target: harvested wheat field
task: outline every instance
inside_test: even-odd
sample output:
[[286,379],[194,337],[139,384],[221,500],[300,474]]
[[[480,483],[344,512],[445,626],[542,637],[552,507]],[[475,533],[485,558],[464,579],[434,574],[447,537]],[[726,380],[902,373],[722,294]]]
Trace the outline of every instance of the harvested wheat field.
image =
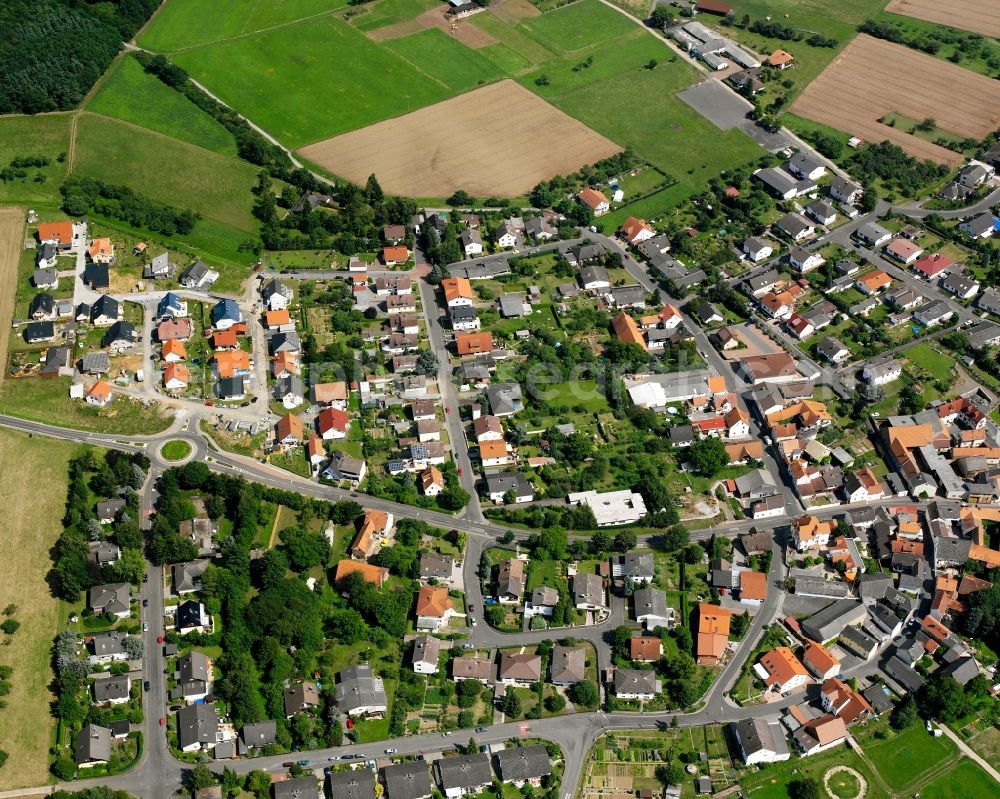
[[859,34],[806,89],[792,105],[791,110],[798,115],[836,128],[869,141],[891,140],[915,157],[955,166],[963,161],[962,155],[907,133],[899,127],[890,127],[877,122],[884,115],[895,113],[916,121],[933,117],[939,130],[980,140],[1000,126],[1000,82],[902,46]]
[[362,184],[373,172],[386,192],[417,197],[446,197],[461,188],[475,195],[516,197],[527,192],[541,180],[568,173],[618,152],[623,148],[550,105],[512,80],[504,80],[403,116],[307,146],[300,151],[302,155],[340,177]]
[[449,15],[447,6],[429,9],[413,20],[396,23],[369,31],[366,35],[374,41],[387,41],[400,38],[436,27],[452,36],[461,43],[473,49],[478,49],[498,43],[498,39],[470,24],[469,18],[456,19]]
[[886,8],[886,11],[952,27],[984,34],[993,37],[1000,37],[1000,2],[996,0],[949,0],[945,3],[940,0],[892,0]]
[[19,257],[24,245],[25,225],[24,209],[20,207],[0,208],[0,320],[4,320],[0,327],[0,384],[2,384],[6,372],[7,352],[13,312]]

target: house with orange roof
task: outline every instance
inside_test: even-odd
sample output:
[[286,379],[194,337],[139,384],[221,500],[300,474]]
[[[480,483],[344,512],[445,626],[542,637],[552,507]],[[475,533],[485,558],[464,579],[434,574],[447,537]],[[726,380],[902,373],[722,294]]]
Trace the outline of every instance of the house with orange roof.
[[186,364],[180,363],[169,363],[163,371],[163,384],[165,389],[169,391],[182,391],[188,387],[190,380],[190,373]]
[[845,477],[844,489],[845,497],[849,503],[872,501],[885,497],[881,482],[870,467],[865,467]]
[[727,387],[725,377],[721,375],[712,375],[707,379],[708,392],[714,395],[727,392]]
[[485,468],[496,466],[501,466],[510,463],[510,456],[507,443],[503,440],[487,440],[479,443],[478,449],[482,466]]
[[727,436],[730,440],[748,438],[750,435],[750,417],[747,412],[738,407],[733,407],[723,417],[727,431]]
[[847,738],[847,730],[844,720],[835,715],[825,715],[819,718],[806,720],[804,724],[792,734],[804,757],[820,753],[845,742]]
[[381,257],[384,265],[389,266],[406,263],[410,257],[410,250],[404,245],[398,246],[388,246],[383,248]]
[[755,460],[762,460],[764,456],[764,452],[763,443],[758,439],[753,439],[744,442],[725,444],[726,450],[730,465],[745,464]]
[[264,315],[265,325],[268,330],[280,332],[290,332],[295,330],[295,324],[290,315],[287,309],[266,311]]
[[275,378],[282,378],[301,374],[301,367],[298,358],[298,354],[293,352],[283,351],[276,354],[271,362],[271,369],[272,373]]
[[98,380],[85,394],[84,398],[87,403],[99,407],[106,407],[111,401],[113,397],[113,391],[111,385],[103,380]]
[[491,332],[478,332],[476,333],[458,333],[455,337],[457,352],[460,357],[464,357],[486,353],[491,353],[494,349],[494,341]]
[[739,574],[740,583],[739,592],[739,598],[741,603],[757,607],[761,605],[766,599],[767,595],[767,575],[761,572],[749,571],[744,571]]
[[447,307],[450,308],[473,305],[476,296],[472,288],[471,283],[467,278],[457,277],[452,277],[441,280],[441,286],[445,299]]
[[777,49],[768,57],[767,62],[770,66],[783,70],[794,66],[794,57],[789,53],[781,49]]
[[178,339],[182,341],[186,341],[191,337],[193,330],[193,325],[190,318],[183,317],[175,319],[166,319],[158,323],[156,329],[156,337],[161,343],[172,339]]
[[229,351],[216,351],[213,356],[213,363],[218,377],[223,379],[241,375],[249,375],[250,368],[249,353],[239,350],[231,350]]
[[647,344],[634,319],[625,312],[621,312],[612,319],[612,327],[617,339],[623,343],[636,345],[647,351]]
[[786,694],[806,684],[810,678],[806,669],[794,655],[789,647],[777,647],[763,655],[758,663],[753,666],[754,670],[770,690],[779,693]]
[[184,343],[178,339],[172,339],[167,341],[162,345],[160,353],[161,359],[164,363],[173,363],[187,359],[187,355]]
[[419,591],[415,609],[417,629],[436,632],[446,625],[450,619],[456,612],[447,588],[422,585]]
[[665,304],[658,315],[664,329],[671,330],[679,326],[683,321],[681,313],[673,306],[669,304]]
[[369,564],[365,562],[345,559],[338,562],[335,572],[335,583],[338,583],[352,574],[358,573],[365,581],[373,584],[380,589],[389,577],[389,569]]
[[392,527],[393,517],[388,512],[367,509],[357,532],[349,548],[350,556],[357,560],[365,560],[379,550],[383,539],[388,537]]
[[658,660],[662,654],[662,641],[658,636],[648,635],[639,635],[631,638],[629,642],[630,646],[630,660],[638,662],[650,662]]
[[51,243],[63,250],[67,250],[73,247],[74,241],[74,224],[70,221],[66,220],[64,221],[49,223],[41,223],[38,227],[38,239],[41,244]]
[[435,496],[441,493],[445,487],[445,481],[441,472],[434,465],[430,465],[419,474],[418,480],[421,492],[426,496]]
[[280,447],[289,447],[302,444],[304,437],[304,431],[301,417],[293,414],[287,414],[278,420],[275,426],[275,443]]
[[725,420],[721,416],[713,415],[707,417],[690,420],[690,425],[703,436],[721,438],[724,434],[727,428]]
[[313,470],[318,469],[326,459],[326,451],[322,441],[319,437],[310,432],[306,447],[306,454],[311,466]]
[[847,725],[867,717],[873,712],[871,705],[862,695],[854,690],[846,683],[839,679],[829,678],[824,681],[821,687],[821,702],[824,710],[834,715]]
[[610,211],[610,204],[606,196],[600,191],[588,187],[579,192],[578,199],[592,211],[595,217],[604,215]]
[[655,230],[645,219],[639,219],[629,216],[617,231],[618,235],[629,244],[634,245],[651,238],[655,235]]
[[235,349],[239,347],[239,343],[236,330],[231,327],[223,331],[217,330],[212,333],[211,338],[212,349],[219,350]]
[[821,520],[817,517],[812,515],[804,515],[793,520],[792,525],[792,534],[799,552],[804,552],[813,548],[827,546],[831,537],[837,529],[837,522],[833,519]]
[[855,284],[856,288],[866,295],[872,296],[887,288],[891,285],[892,281],[891,277],[884,271],[876,269],[856,279]]
[[811,640],[807,640],[805,649],[803,654],[802,661],[806,667],[817,679],[824,680],[837,676],[840,672],[841,665],[839,660],[830,653],[828,649],[821,644]]
[[701,603],[698,609],[698,627],[696,645],[696,659],[698,664],[702,665],[715,666],[720,664],[727,650],[732,611],[713,605]]
[[110,238],[95,238],[91,242],[88,248],[87,253],[91,261],[95,263],[100,263],[109,264],[113,262],[115,257],[114,246]]

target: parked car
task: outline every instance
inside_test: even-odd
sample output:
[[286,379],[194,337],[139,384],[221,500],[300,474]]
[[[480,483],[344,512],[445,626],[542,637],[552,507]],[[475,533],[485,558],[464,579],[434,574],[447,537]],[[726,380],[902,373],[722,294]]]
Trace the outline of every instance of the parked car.
[[148,599],[143,599],[142,605],[144,608],[148,607],[149,603]]
[[144,689],[145,693],[150,691],[150,682],[149,680],[145,680],[143,684]]
[[488,732],[488,727],[476,727],[475,732],[479,733],[483,733]]
[[399,750],[395,748],[386,748],[383,752],[388,755],[396,754]]
[[160,727],[165,726],[165,719],[164,717],[160,717],[159,722]]

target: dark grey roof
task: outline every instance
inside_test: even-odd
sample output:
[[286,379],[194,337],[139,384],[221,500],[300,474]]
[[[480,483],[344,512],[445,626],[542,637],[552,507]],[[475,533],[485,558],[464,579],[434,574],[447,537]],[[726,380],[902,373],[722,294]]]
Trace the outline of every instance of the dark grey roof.
[[815,640],[821,643],[839,635],[845,627],[851,624],[860,623],[866,615],[865,609],[861,602],[853,599],[842,599],[833,603],[807,619],[801,625],[804,632]]
[[616,694],[657,694],[657,687],[656,672],[652,670],[625,669],[617,668],[614,675],[614,689]]
[[843,629],[838,636],[842,643],[845,641],[851,644],[858,649],[870,653],[878,646],[878,642],[862,630],[856,627],[848,626]]
[[645,553],[629,552],[619,557],[619,565],[622,571],[621,576],[642,579],[652,579],[655,575],[655,569],[653,555],[647,552]]
[[357,769],[348,771],[331,773],[327,776],[327,784],[330,796],[336,799],[375,799],[375,786],[374,775],[367,769]]
[[116,631],[98,634],[91,639],[90,646],[92,652],[95,657],[104,657],[125,654],[125,649],[124,642],[127,636],[124,632]]
[[319,793],[317,778],[311,773],[307,776],[295,778],[272,783],[274,799],[318,799]]
[[262,747],[276,742],[276,723],[273,719],[263,721],[244,725],[242,735],[244,743],[248,746]]
[[951,563],[962,565],[967,562],[972,544],[971,540],[951,537],[934,537],[932,541],[932,548],[936,562]]
[[585,651],[580,647],[557,646],[553,647],[550,668],[550,678],[552,682],[562,684],[580,682],[585,678]]
[[866,699],[873,709],[877,716],[884,712],[891,709],[893,705],[891,698],[887,695],[886,690],[881,684],[874,684],[861,691],[862,696]]
[[370,664],[363,663],[342,670],[338,675],[339,679],[335,689],[336,700],[339,708],[345,713],[360,707],[386,705],[387,701],[382,681],[373,674]]
[[965,685],[973,679],[980,675],[979,667],[974,658],[970,657],[964,657],[944,666],[941,670],[941,674],[951,676],[962,685]]
[[502,781],[521,781],[539,778],[551,773],[551,761],[545,746],[541,744],[504,750],[496,754],[497,771]]
[[177,723],[179,746],[183,749],[196,743],[206,745],[214,746],[218,729],[218,715],[214,704],[195,704],[182,707],[177,713]]
[[644,615],[651,615],[659,617],[666,617],[668,610],[665,591],[651,587],[647,587],[636,590],[633,595],[635,613],[637,617]]
[[530,483],[524,475],[518,472],[500,472],[487,474],[486,479],[488,494],[505,493],[512,488],[517,496],[533,496],[533,489]]
[[388,799],[422,799],[432,794],[432,787],[427,765],[423,760],[414,762],[395,764],[384,768],[382,774]]
[[490,766],[489,756],[483,752],[459,757],[444,757],[436,762],[438,776],[442,789],[447,792],[452,789],[470,790],[492,782],[492,772]]
[[81,764],[91,762],[108,761],[111,756],[111,746],[112,734],[110,728],[89,724],[81,729],[74,739],[74,758],[76,763]]
[[913,692],[919,691],[925,683],[924,679],[904,661],[900,657],[893,655],[885,660],[882,665],[883,671],[891,678],[901,686],[908,691]]
[[128,699],[130,688],[130,682],[127,675],[116,675],[95,680],[93,687],[93,694],[95,703],[101,703],[110,701],[116,699]]
[[774,752],[778,754],[788,754],[787,744],[783,736],[779,734],[775,735],[776,723],[773,728],[765,719],[747,719],[730,723],[730,728],[739,741],[744,755],[748,755],[763,751]]

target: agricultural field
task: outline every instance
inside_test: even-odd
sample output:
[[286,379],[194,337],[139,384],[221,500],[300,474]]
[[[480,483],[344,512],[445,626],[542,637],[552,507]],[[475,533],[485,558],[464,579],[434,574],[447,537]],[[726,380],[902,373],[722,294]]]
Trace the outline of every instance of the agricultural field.
[[968,799],[972,797],[983,797],[995,795],[996,791],[996,784],[986,772],[972,761],[963,759],[951,770],[939,776],[921,789],[920,796],[924,799]]
[[257,0],[214,0],[210,4],[199,0],[172,0],[159,9],[153,20],[144,30],[138,40],[143,47],[157,51],[169,52],[248,35],[263,29],[269,29],[328,14],[344,7],[347,0],[282,0],[278,2],[261,2]]
[[0,180],[0,203],[50,203],[58,201],[59,186],[66,173],[66,156],[69,148],[71,114],[47,114],[30,117],[22,116],[0,116],[0,170],[7,168],[15,158],[32,157],[45,157],[49,163],[45,166],[24,169],[24,177],[12,177],[8,180]]
[[[51,564],[49,551],[62,529],[61,520],[65,506],[68,462],[77,445],[71,443],[4,430],[0,432],[0,496],[9,514],[5,535],[7,542],[7,568],[20,579],[0,581],[0,607],[17,604],[15,618],[21,622],[20,629],[6,641],[0,663],[13,666],[10,693],[5,697],[6,707],[0,710],[0,739],[9,758],[4,769],[0,770],[0,790],[44,784],[47,780],[48,750],[52,743],[54,721],[50,713],[51,651],[52,641],[61,624],[60,602],[51,595],[45,576]],[[34,489],[44,484],[48,489],[42,493]]]
[[[375,170],[384,189],[396,193],[421,196],[446,196],[459,187],[474,194],[515,196],[524,193],[542,179],[609,156],[621,150],[619,146],[546,103],[513,81],[503,81],[422,110],[302,149],[303,156],[333,172],[361,184]],[[497,106],[506,109],[502,117],[495,116]],[[491,134],[483,139],[481,132],[488,129]]]
[[479,51],[466,46],[436,27],[427,30],[387,42],[386,47],[419,69],[426,70],[453,91],[465,91],[487,83],[491,83],[503,77],[502,69]]
[[118,60],[105,77],[98,92],[85,106],[88,111],[132,123],[152,131],[228,156],[236,156],[236,146],[234,138],[223,126],[181,94],[146,72],[134,58],[126,57]]
[[1000,13],[986,5],[969,0],[950,0],[945,4],[931,0],[891,0],[885,10],[893,13],[912,17],[934,23],[972,31],[996,38],[1000,36]]
[[[881,117],[894,112],[912,119],[934,118],[942,130],[964,137],[981,139],[1000,125],[1000,86],[995,81],[952,64],[892,43],[860,34],[792,105],[791,110],[800,116],[834,127],[870,141],[891,140],[915,157],[955,166],[963,160],[961,155],[912,135],[899,128],[878,123]],[[921,92],[912,92],[913,85],[921,86]]]
[[934,770],[958,755],[957,749],[950,739],[944,737],[936,738],[929,734],[923,726],[918,724],[898,733],[892,733],[883,721],[872,727],[888,732],[888,737],[880,740],[871,735],[873,729],[865,729],[861,741],[865,754],[875,766],[883,780],[894,790],[900,791],[919,782],[926,772]]
[[[0,318],[12,320],[18,284],[19,265],[22,257],[25,228],[24,210],[19,207],[0,208]],[[0,364],[6,364],[11,328],[9,323],[0,327]],[[0,371],[0,386],[2,386],[6,371]]]
[[185,240],[210,252],[233,257],[237,245],[256,227],[251,212],[253,197],[251,189],[256,182],[256,168],[249,164],[128,123],[85,112],[79,117],[73,173],[126,185],[151,198],[180,208],[189,208],[202,214],[203,218]]

